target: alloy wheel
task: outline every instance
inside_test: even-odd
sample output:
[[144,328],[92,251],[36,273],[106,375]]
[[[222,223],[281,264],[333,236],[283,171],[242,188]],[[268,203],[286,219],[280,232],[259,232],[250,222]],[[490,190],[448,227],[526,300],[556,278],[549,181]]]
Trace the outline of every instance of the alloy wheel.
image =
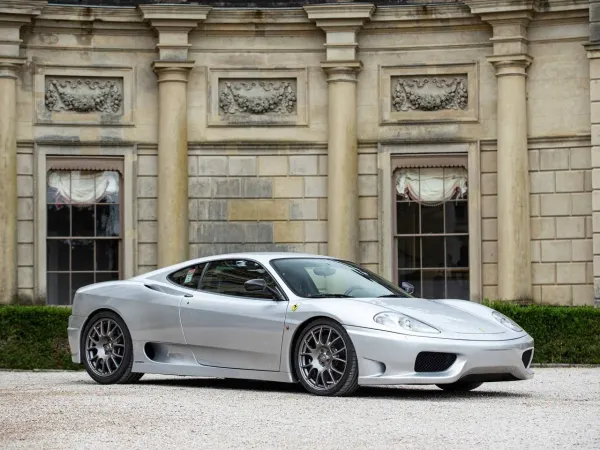
[[334,388],[342,379],[347,368],[348,356],[347,347],[343,337],[332,327],[325,325],[319,325],[308,330],[304,335],[302,339],[298,356],[298,366],[300,369],[300,373],[306,383],[316,390],[321,390],[325,391]]
[[125,337],[123,331],[116,321],[109,318],[102,318],[95,322],[89,330],[85,342],[85,354],[89,367],[99,376],[104,377],[109,376],[116,372],[122,364],[125,354]]

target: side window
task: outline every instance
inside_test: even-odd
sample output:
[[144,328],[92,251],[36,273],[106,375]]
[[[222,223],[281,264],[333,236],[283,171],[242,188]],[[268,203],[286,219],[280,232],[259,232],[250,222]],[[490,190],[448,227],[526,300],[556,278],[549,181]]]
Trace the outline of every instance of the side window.
[[184,287],[193,289],[197,289],[205,266],[207,264],[197,264],[185,268],[173,273],[168,276],[168,279],[174,283]]
[[225,260],[211,263],[210,264],[202,280],[201,290],[220,294],[253,298],[269,299],[273,299],[273,295],[270,291],[262,292],[247,292],[244,287],[245,282],[254,279],[264,279],[270,287],[276,288],[275,282],[265,269],[259,264],[255,262],[246,260]]

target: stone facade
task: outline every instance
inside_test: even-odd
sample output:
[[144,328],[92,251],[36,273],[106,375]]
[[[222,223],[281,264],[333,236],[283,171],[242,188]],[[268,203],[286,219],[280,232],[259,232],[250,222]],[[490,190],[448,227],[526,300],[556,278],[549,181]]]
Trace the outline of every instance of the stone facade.
[[600,139],[600,51],[600,3],[585,0],[536,2],[475,0],[424,2],[297,2],[286,9],[276,2],[255,2],[254,8],[237,8],[223,2],[164,4],[148,2],[132,7],[96,1],[84,6],[47,3],[41,0],[4,0],[0,6],[0,161],[0,177],[7,182],[0,195],[0,246],[5,257],[0,262],[0,301],[9,302],[15,297],[46,298],[48,290],[46,178],[55,158],[78,159],[92,167],[96,158],[122,161],[120,276],[127,277],[190,258],[218,253],[280,250],[327,254],[352,260],[397,282],[394,228],[397,220],[393,182],[398,159],[420,167],[451,156],[464,156],[469,177],[469,264],[470,298],[532,299],[545,304],[592,305],[600,299],[600,200]]

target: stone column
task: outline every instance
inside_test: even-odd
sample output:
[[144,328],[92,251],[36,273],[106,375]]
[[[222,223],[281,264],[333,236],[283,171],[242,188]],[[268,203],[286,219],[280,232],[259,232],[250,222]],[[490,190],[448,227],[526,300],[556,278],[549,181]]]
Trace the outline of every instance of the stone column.
[[14,58],[0,58],[0,180],[2,180],[2,189],[0,189],[0,247],[2,254],[0,261],[0,303],[8,303],[16,296],[17,290],[17,162],[16,139],[16,114],[17,74],[22,60]]
[[535,2],[531,0],[524,0],[517,2],[510,0],[465,0],[473,13],[481,16],[482,20],[490,24],[493,30],[493,56],[488,57],[488,61],[496,67],[497,85],[497,170],[498,188],[497,203],[498,243],[498,297],[505,300],[530,299],[532,295],[529,182],[528,153],[527,97],[526,84],[527,69],[533,60],[528,54],[527,27],[532,18]]
[[187,88],[188,74],[193,66],[193,62],[186,63],[178,62],[164,62],[156,61],[152,66],[158,77],[158,104],[159,110],[158,151],[158,204],[157,208],[158,224],[158,266],[163,267],[187,260],[189,255],[188,175],[187,118]]
[[158,204],[157,208],[158,226],[157,264],[159,268],[185,261],[189,258],[188,164],[187,107],[187,88],[188,76],[194,65],[194,61],[188,59],[188,34],[202,21],[206,19],[210,7],[191,5],[145,5],[140,7],[144,17],[158,31],[158,42],[159,60],[153,62],[153,70],[157,74],[158,92]]
[[600,59],[600,0],[590,0],[590,42],[586,45],[587,55],[589,59],[590,80],[591,124],[591,137],[592,193],[593,262],[594,292],[594,303],[600,307],[600,108],[595,107],[600,101]]
[[531,298],[530,211],[529,192],[528,147],[526,89],[526,70],[531,61],[528,56],[520,57],[495,57],[489,58],[496,68],[497,84],[497,166],[498,192],[497,196],[498,228],[498,293],[500,299],[514,300]]
[[305,6],[309,19],[316,21],[317,26],[326,32],[326,60],[321,65],[326,74],[328,85],[328,255],[356,262],[360,260],[359,247],[358,180],[358,159],[356,117],[357,76],[361,68],[361,62],[356,59],[358,46],[356,36],[363,23],[370,18],[376,8],[372,5],[365,4]]
[[0,303],[9,303],[16,297],[17,291],[17,131],[17,82],[20,66],[26,61],[21,56],[20,46],[22,42],[20,38],[20,30],[23,25],[30,23],[32,18],[41,14],[42,9],[48,2],[44,0],[2,0],[0,7],[0,178],[1,182],[0,201]]

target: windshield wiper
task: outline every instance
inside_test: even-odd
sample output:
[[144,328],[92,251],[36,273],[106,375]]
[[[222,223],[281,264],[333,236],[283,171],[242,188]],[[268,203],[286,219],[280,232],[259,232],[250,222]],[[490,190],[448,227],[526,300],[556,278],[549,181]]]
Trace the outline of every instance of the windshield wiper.
[[310,295],[309,298],[329,298],[327,297],[336,298],[353,298],[353,297],[348,295],[342,294],[317,294],[313,295]]
[[376,297],[379,298],[405,298],[405,297],[399,294],[385,294],[387,295],[383,295]]

